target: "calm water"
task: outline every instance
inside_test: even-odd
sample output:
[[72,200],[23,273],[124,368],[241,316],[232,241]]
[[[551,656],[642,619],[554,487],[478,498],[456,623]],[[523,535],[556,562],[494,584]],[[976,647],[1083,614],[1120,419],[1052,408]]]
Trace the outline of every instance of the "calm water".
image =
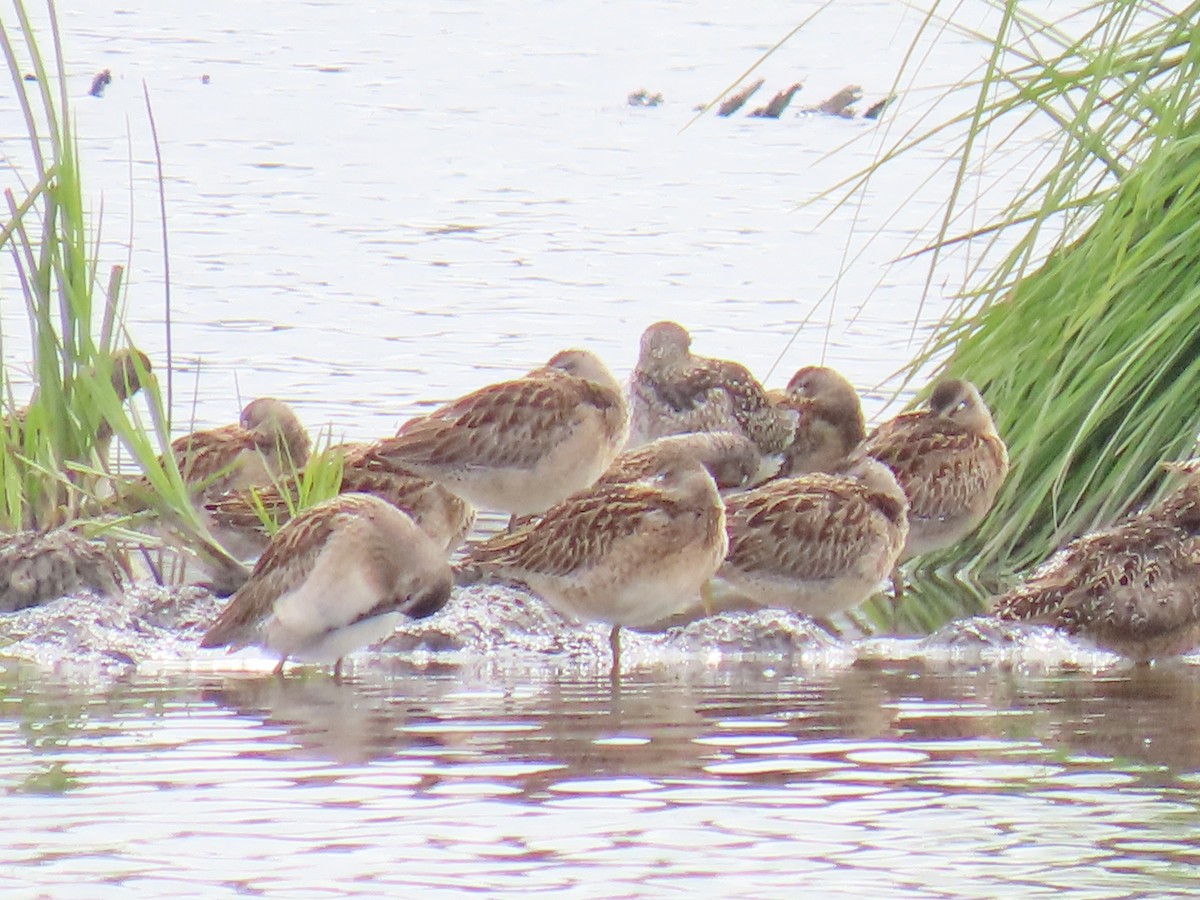
[[358,654],[343,684],[315,668],[295,668],[283,680],[267,675],[273,662],[251,651],[234,657],[194,647],[219,603],[197,591],[175,597],[139,590],[121,604],[80,598],[13,616],[10,654],[40,661],[0,663],[0,785],[8,818],[0,826],[0,891],[9,896],[119,895],[170,896],[200,891],[312,897],[399,892],[559,893],[571,896],[792,896],[800,883],[825,896],[1182,896],[1200,889],[1200,735],[1200,666],[1187,663],[1135,671],[1042,630],[986,641],[984,629],[960,629],[929,640],[834,641],[797,618],[774,612],[728,614],[656,635],[627,634],[623,675],[615,687],[608,677],[604,628],[579,629],[510,591],[471,588],[432,619],[406,627],[382,649]]
[[[275,896],[560,892],[575,896],[824,894],[929,897],[1185,895],[1197,891],[1200,668],[1192,661],[1143,673],[1045,634],[1000,638],[981,626],[935,639],[840,643],[774,612],[712,621],[662,635],[631,636],[619,691],[607,679],[602,631],[577,629],[511,597],[460,595],[443,614],[358,657],[345,684],[313,669],[271,680],[269,660],[197,653],[196,636],[218,609],[211,597],[136,595],[116,604],[73,599],[6,619],[0,671],[0,892],[5,896],[260,894]],[[907,360],[961,276],[947,271],[919,311],[924,264],[885,265],[917,247],[938,210],[940,155],[931,149],[873,183],[859,206],[796,208],[918,122],[941,92],[986,57],[976,41],[948,33],[882,124],[789,115],[779,122],[704,119],[681,133],[692,112],[812,10],[816,3],[606,2],[515,4],[306,2],[107,5],[81,0],[61,8],[86,184],[103,228],[102,265],[130,263],[129,330],[160,367],[165,358],[155,175],[142,84],[150,91],[164,154],[178,376],[177,422],[226,423],[251,394],[289,398],[309,424],[352,438],[376,438],[428,405],[536,364],[567,344],[589,345],[625,373],[644,325],[668,316],[690,325],[700,352],[738,357],[773,385],[820,358],[845,370],[878,415],[891,391],[881,383]],[[890,92],[920,14],[897,3],[841,0],[765,65],[766,93],[802,78],[801,107],[857,82],[871,101]],[[19,384],[27,347],[18,288],[6,257],[0,267],[5,362]],[[22,165],[20,121],[8,91],[0,100],[3,185],[21,193],[7,163]],[[640,87],[666,95],[660,109],[629,109],[624,97]],[[93,74],[109,67],[115,80],[102,100],[84,96]],[[1022,179],[1025,158],[994,160],[1000,177]],[[981,3],[961,4],[968,26],[986,19]]]
[[779,669],[782,662],[702,659],[637,667],[615,693],[604,674],[576,660],[502,656],[450,664],[361,656],[355,674],[343,685],[315,672],[279,680],[245,673],[137,673],[107,683],[8,667],[0,677],[0,781],[8,825],[0,825],[0,891],[55,896],[125,894],[170,896],[197,891],[316,897],[401,891],[502,894],[558,891],[573,896],[794,895],[798,884],[819,895],[930,897],[1185,895],[1200,889],[1199,741],[1194,726],[1200,695],[1197,667],[1102,674],[1040,674],[892,661]]
[[[491,7],[469,4],[290,2],[286,14],[228,0],[193,5],[187,12],[142,0],[112,5],[73,0],[61,11],[86,176],[103,228],[102,266],[132,261],[127,310],[133,337],[160,365],[164,357],[162,269],[154,159],[142,88],[149,89],[162,145],[169,221],[179,423],[217,424],[236,416],[239,397],[274,393],[293,401],[312,427],[331,422],[346,438],[375,438],[425,406],[540,363],[565,345],[586,344],[622,373],[632,366],[641,329],[662,317],[678,318],[694,330],[698,352],[735,356],[773,385],[823,355],[871,390],[911,357],[925,264],[884,265],[919,246],[941,194],[920,185],[946,158],[927,152],[873,182],[865,202],[835,211],[829,203],[797,210],[799,204],[859,168],[928,112],[945,87],[981,62],[984,48],[974,40],[947,34],[891,116],[878,123],[788,114],[782,121],[704,118],[682,133],[695,105],[709,100],[818,4],[777,3],[746,10],[720,2],[592,2]],[[835,3],[762,68],[766,93],[803,79],[795,107],[817,103],[849,83],[861,84],[869,102],[889,93],[920,15],[893,2]],[[17,162],[26,156],[13,99],[0,96],[0,152]],[[20,304],[5,302],[2,310],[7,356],[19,375],[25,329]],[[627,94],[642,87],[666,96],[659,109],[630,109]],[[93,74],[107,67],[114,79],[101,100],[85,96]],[[941,280],[920,320],[931,323],[945,305]],[[15,299],[15,281],[6,260],[0,266],[0,292]],[[873,413],[891,392],[875,390],[866,399]],[[964,22],[982,21],[978,3],[967,5]]]

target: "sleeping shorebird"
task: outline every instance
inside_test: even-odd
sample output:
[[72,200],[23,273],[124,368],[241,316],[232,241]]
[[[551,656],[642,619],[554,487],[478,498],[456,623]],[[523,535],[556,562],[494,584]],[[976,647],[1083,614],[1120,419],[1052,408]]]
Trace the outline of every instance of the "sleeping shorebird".
[[600,479],[598,483],[617,483],[635,481],[651,477],[670,465],[687,460],[695,460],[705,467],[721,491],[743,489],[750,484],[758,472],[761,464],[761,457],[754,443],[742,435],[731,432],[696,432],[662,437],[619,454]]
[[793,442],[784,452],[778,477],[796,476],[813,472],[835,472],[865,437],[865,425],[860,399],[852,385],[832,368],[809,366],[796,371],[783,392],[770,392],[775,405],[797,412]]
[[1083,636],[1099,646],[1134,660],[1139,664],[1183,654],[1200,645],[1200,458],[1166,465],[1187,475],[1184,484],[1161,502],[1132,515],[1112,527],[1076,538],[1019,585],[996,599],[992,613],[1002,619],[1027,621],[1052,625],[1068,633]]
[[[79,376],[80,380],[96,380],[100,371],[107,370],[113,390],[119,401],[123,403],[140,391],[144,380],[148,380],[152,372],[150,360],[142,351],[129,348],[121,348],[113,352],[107,366],[93,366]],[[112,426],[107,420],[101,419],[97,426],[93,445],[100,460],[106,461],[113,434]],[[26,406],[15,411],[11,419],[6,418],[0,426],[7,430],[17,429],[13,434],[17,443],[21,443],[24,424],[30,408]]]
[[118,596],[123,588],[125,572],[115,548],[100,540],[88,539],[67,525],[48,531],[22,531],[0,535],[0,613],[12,612],[52,601],[81,590],[90,590],[103,595]]
[[274,674],[281,674],[288,657],[321,662],[334,661],[334,677],[340,677],[343,657],[353,650],[381,639],[391,632],[401,617],[422,618],[439,610],[450,596],[453,578],[442,551],[402,511],[373,495],[347,493],[310,508],[286,524],[271,540],[246,583],[238,590],[199,643],[202,648],[259,645],[281,656]]
[[[926,409],[904,413],[883,424],[867,437],[855,455],[869,456],[882,462],[892,470],[909,500],[908,536],[899,562],[952,545],[976,528],[990,509],[1008,471],[1008,455],[988,409],[974,385],[960,379],[944,379],[935,384]],[[899,574],[893,578],[896,599],[902,592]]]
[[619,674],[619,628],[647,626],[694,604],[702,588],[723,560],[727,544],[723,507],[713,479],[698,461],[683,459],[668,463],[660,473],[643,480],[599,485],[571,497],[509,533],[500,534],[469,547],[467,564],[486,574],[495,574],[521,581],[559,613],[587,622],[609,622],[614,678]]
[[[123,403],[140,391],[144,380],[148,380],[152,375],[152,368],[149,358],[141,351],[129,348],[122,348],[112,353],[110,378],[112,387],[119,400]],[[95,447],[101,460],[107,460],[113,434],[112,425],[106,420],[102,420],[97,427]]]
[[851,464],[845,472],[834,475],[819,473],[775,479],[759,487],[725,498],[729,549],[717,576],[761,606],[790,608],[813,617],[825,617],[853,608],[877,591],[898,561],[907,533],[907,498],[889,469],[875,460],[866,457]]
[[585,350],[566,350],[555,355],[546,365],[516,379],[484,387],[442,407],[427,416],[406,422],[394,437],[376,443],[375,453],[390,463],[437,482],[476,507],[518,516],[542,512],[571,494],[592,485],[612,462],[625,438],[628,420],[626,404],[618,383],[597,356]]
[[[176,439],[171,445],[171,452],[184,482],[196,492],[198,503],[227,492],[269,485],[272,480],[303,466],[307,461],[310,447],[308,435],[290,407],[282,401],[272,398],[259,398],[250,402],[243,410],[238,424],[194,432]],[[127,509],[137,508],[144,499],[137,496],[151,488],[144,477],[127,485],[118,504]]]
[[794,412],[773,406],[762,387],[744,367],[734,362],[697,356],[690,353],[690,336],[683,327],[673,322],[659,322],[646,329],[641,338],[640,355],[630,382],[631,424],[629,446],[635,447],[659,437],[675,434],[706,431],[732,431],[750,438],[764,455],[781,453],[790,442],[796,417]]
[[[353,444],[331,449],[344,454],[339,493],[365,493],[380,497],[407,514],[447,554],[459,546],[474,522],[475,512],[469,504],[440,485],[406,470],[378,452],[378,444]],[[277,526],[287,522],[296,506],[300,491],[296,475],[288,475],[265,487],[229,492],[209,500],[205,505],[214,529],[223,544],[235,547],[242,557],[261,553],[268,540],[268,533],[259,514],[260,508]]]

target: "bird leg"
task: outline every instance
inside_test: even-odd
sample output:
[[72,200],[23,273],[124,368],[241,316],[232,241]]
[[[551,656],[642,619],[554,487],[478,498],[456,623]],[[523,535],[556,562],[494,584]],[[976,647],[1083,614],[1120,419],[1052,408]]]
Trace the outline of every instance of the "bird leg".
[[340,684],[342,681],[342,670],[343,658],[339,657],[335,663],[333,671],[333,679],[335,683]]
[[272,672],[272,675],[278,677],[283,677],[284,665],[286,660],[286,656],[282,656]]
[[614,625],[610,632],[609,641],[611,653],[612,667],[610,671],[610,676],[614,682],[618,682],[620,675],[620,625]]
[[891,609],[892,614],[891,628],[894,633],[898,630],[899,611],[904,599],[904,578],[899,566],[893,569],[891,578],[892,586]]
[[708,579],[702,585],[700,590],[702,609],[706,617],[714,615],[715,605],[712,584],[712,580]]

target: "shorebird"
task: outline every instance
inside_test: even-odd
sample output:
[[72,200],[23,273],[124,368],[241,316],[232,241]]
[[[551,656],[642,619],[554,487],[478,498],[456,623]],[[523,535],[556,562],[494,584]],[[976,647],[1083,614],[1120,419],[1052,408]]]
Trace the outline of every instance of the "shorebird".
[[[83,372],[77,377],[76,388],[79,381],[98,381],[99,372],[107,370],[112,387],[119,401],[123,403],[140,391],[143,385],[143,379],[148,379],[152,372],[150,360],[142,351],[129,348],[120,348],[113,352],[107,364],[94,366]],[[112,425],[102,418],[97,425],[93,445],[100,460],[107,460],[108,452],[113,434]],[[15,411],[10,420],[6,418],[0,426],[10,431],[17,443],[21,442],[29,409],[27,405]],[[34,401],[38,397],[35,390]]]
[[688,458],[667,463],[659,473],[641,481],[601,484],[574,495],[512,531],[469,546],[467,564],[484,573],[520,580],[558,612],[584,622],[609,622],[614,678],[619,674],[619,628],[647,626],[695,604],[702,587],[722,563],[727,545],[724,510],[714,481],[701,464]]
[[631,424],[629,446],[635,447],[659,437],[682,433],[706,431],[733,431],[752,439],[762,454],[778,454],[791,442],[796,417],[795,412],[773,406],[764,390],[744,366],[730,361],[694,356],[690,350],[690,336],[683,326],[665,320],[650,326],[642,335],[639,358],[630,382]]
[[[143,380],[148,380],[153,373],[149,358],[139,350],[128,348],[120,348],[112,354],[110,378],[112,387],[119,400],[123,403],[138,393],[143,385]],[[112,426],[106,419],[102,419],[97,428],[95,448],[101,460],[107,460],[113,434]]]
[[687,460],[694,460],[702,464],[712,477],[720,491],[743,489],[751,483],[760,469],[761,457],[755,444],[743,435],[731,432],[696,432],[663,437],[620,453],[599,480],[599,483],[617,483],[635,481],[651,477],[670,465]]
[[199,489],[204,496],[215,496],[224,492],[269,484],[273,479],[302,467],[308,461],[310,442],[308,435],[290,407],[278,399],[266,397],[253,400],[242,409],[238,424],[194,432],[176,439],[171,445],[171,451],[185,483]]
[[1128,517],[1112,527],[1076,538],[1030,575],[1024,582],[996,599],[992,613],[1002,619],[1048,624],[1143,664],[1185,653],[1200,645],[1200,458],[1167,466],[1186,475],[1185,483],[1163,501]]
[[874,459],[860,458],[840,474],[813,473],[797,477],[780,478],[725,499],[729,550],[717,576],[759,605],[784,608],[823,618],[853,608],[873,594],[894,568],[908,533],[907,498],[890,470]]
[[796,371],[783,392],[771,392],[772,401],[778,406],[795,411],[797,415],[793,440],[784,452],[778,477],[796,476],[813,472],[833,472],[842,466],[849,455],[865,438],[865,424],[860,400],[853,386],[841,375],[830,367],[808,366]]
[[451,594],[452,576],[442,550],[401,511],[373,495],[347,493],[318,504],[291,520],[274,536],[245,584],[238,590],[199,643],[202,648],[259,645],[280,656],[274,674],[281,674],[287,658],[334,663],[334,676],[339,679],[344,655],[390,634],[401,617],[420,618],[433,614],[443,606]]
[[[407,514],[447,554],[459,546],[474,522],[475,512],[469,504],[442,486],[406,470],[378,451],[379,444],[352,444],[330,449],[343,455],[339,493],[365,493],[380,497]],[[287,475],[264,487],[228,492],[209,500],[205,505],[215,532],[223,544],[235,547],[242,556],[260,554],[268,541],[268,533],[260,515],[260,509],[278,526],[290,519],[297,506],[300,490],[297,475]]]
[[748,114],[749,117],[754,117],[778,119],[790,103],[795,94],[802,88],[802,83],[794,83],[789,87],[779,92],[764,106],[755,109]]
[[[926,409],[904,413],[878,427],[860,446],[855,455],[869,456],[882,462],[892,470],[909,500],[908,534],[900,562],[953,544],[976,528],[990,509],[1008,471],[1008,455],[988,409],[974,385],[960,379],[943,379],[935,384]],[[898,576],[894,580],[897,598],[902,590]]]
[[447,404],[427,416],[406,422],[394,437],[376,443],[374,452],[380,459],[437,482],[475,507],[518,516],[542,512],[571,494],[592,485],[612,462],[626,435],[628,412],[619,384],[598,357],[586,350],[566,350],[555,355],[546,365],[517,379],[487,386]]
[[114,548],[99,540],[89,540],[67,525],[47,532],[29,531],[0,535],[0,613],[6,613],[45,603],[84,589],[111,596],[120,594],[124,581],[124,571]]

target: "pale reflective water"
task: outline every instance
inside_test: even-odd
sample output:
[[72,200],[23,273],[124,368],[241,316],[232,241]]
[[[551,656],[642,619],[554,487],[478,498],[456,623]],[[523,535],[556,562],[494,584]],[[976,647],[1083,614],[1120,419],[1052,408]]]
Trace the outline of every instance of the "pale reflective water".
[[280,679],[242,674],[138,674],[103,685],[10,667],[0,681],[0,778],[7,824],[0,824],[0,890],[66,896],[86,883],[88,895],[170,896],[201,890],[304,897],[404,891],[503,894],[561,891],[570,896],[793,895],[800,885],[816,895],[932,897],[1184,895],[1200,889],[1199,742],[1194,725],[1200,694],[1197,667],[1182,665],[1164,671],[1045,675],[891,662],[780,673],[761,662],[693,663],[628,672],[619,690],[568,660],[516,658],[447,666],[375,659],[342,685],[316,673]]
[[[972,626],[933,641],[837,642],[776,613],[724,619],[662,635],[631,636],[619,691],[608,680],[603,632],[573,628],[511,598],[459,598],[448,612],[357,658],[343,685],[312,669],[267,679],[270,661],[197,654],[194,642],[218,605],[194,595],[104,604],[72,600],[5,620],[0,680],[0,894],[11,896],[242,894],[315,898],[350,894],[795,895],[950,897],[1187,895],[1197,891],[1200,670],[1193,661],[1141,672],[1044,634],[1006,641]],[[943,92],[987,57],[976,39],[947,33],[880,124],[789,114],[777,122],[688,118],[818,4],[683,2],[520,4],[301,2],[108,5],[80,0],[60,9],[88,196],[104,226],[100,264],[130,263],[129,330],[161,368],[165,349],[156,175],[141,85],[148,87],[161,139],[170,233],[178,426],[232,421],[244,396],[274,393],[293,401],[312,428],[331,423],[335,438],[376,438],[428,405],[537,364],[565,345],[589,345],[624,374],[645,324],[670,316],[692,327],[700,353],[738,357],[772,385],[821,358],[845,370],[877,416],[890,390],[875,387],[907,360],[961,279],[944,274],[919,312],[924,263],[885,264],[918,247],[946,189],[933,147],[872,182],[861,204],[796,208],[919,122]],[[801,107],[857,82],[871,101],[890,92],[920,13],[899,3],[843,0],[826,9],[764,67],[765,93],[802,78]],[[5,363],[20,390],[27,338],[16,280],[6,257],[0,268]],[[21,122],[9,91],[0,101],[4,185],[20,196]],[[662,108],[630,109],[625,95],[641,87],[666,95]],[[1020,183],[1032,162],[1000,157],[991,173]],[[102,100],[85,96],[93,74],[108,67],[115,79]],[[957,5],[969,27],[988,18],[982,1]]]
[[[928,150],[873,181],[865,203],[796,207],[863,165],[928,113],[945,86],[981,63],[979,41],[948,33],[881,123],[788,113],[781,120],[703,118],[684,132],[695,105],[708,101],[819,4],[777,3],[748,10],[722,2],[599,2],[505,6],[418,2],[387,6],[314,0],[277,9],[223,0],[180,8],[139,0],[113,6],[74,0],[61,13],[86,184],[103,234],[100,265],[131,262],[128,315],[133,338],[161,365],[165,351],[159,199],[143,83],[150,94],[162,150],[169,229],[178,425],[227,423],[239,409],[237,394],[286,396],[313,428],[332,422],[340,437],[373,439],[430,404],[538,364],[564,346],[586,344],[622,373],[632,366],[641,329],[660,318],[677,318],[694,330],[698,351],[737,357],[774,386],[821,357],[848,371],[874,413],[891,393],[873,390],[908,359],[954,288],[939,281],[914,333],[925,263],[886,264],[922,244],[918,231],[938,216],[939,191],[921,186],[949,156]],[[900,4],[859,0],[830,6],[762,67],[763,95],[804,79],[794,108],[817,103],[851,82],[862,85],[868,102],[890,94],[921,14]],[[0,96],[0,154],[18,163],[27,156],[15,100]],[[19,302],[0,305],[8,362],[20,373],[26,331]],[[658,109],[630,108],[625,97],[642,86],[666,96]],[[95,72],[109,67],[114,80],[100,100],[85,95]],[[0,261],[0,291],[15,300],[15,276]],[[984,20],[983,2],[961,13],[970,25]]]
[[268,675],[272,661],[250,652],[233,657],[194,649],[197,635],[219,604],[197,591],[175,597],[138,591],[125,603],[71,600],[14,615],[12,653],[40,660],[0,664],[0,892],[17,896],[138,895],[166,897],[195,892],[313,897],[410,891],[502,895],[544,891],[571,896],[791,896],[799,885],[820,896],[1184,896],[1200,889],[1200,733],[1200,667],[1189,661],[1139,671],[1041,630],[995,637],[981,624],[931,638],[837,642],[796,617],[777,613],[727,614],[658,635],[627,634],[625,666],[616,685],[609,678],[604,629],[579,629],[512,591],[472,589],[428,621],[407,626],[386,648],[356,654],[342,683],[317,668],[295,668],[283,679]]

